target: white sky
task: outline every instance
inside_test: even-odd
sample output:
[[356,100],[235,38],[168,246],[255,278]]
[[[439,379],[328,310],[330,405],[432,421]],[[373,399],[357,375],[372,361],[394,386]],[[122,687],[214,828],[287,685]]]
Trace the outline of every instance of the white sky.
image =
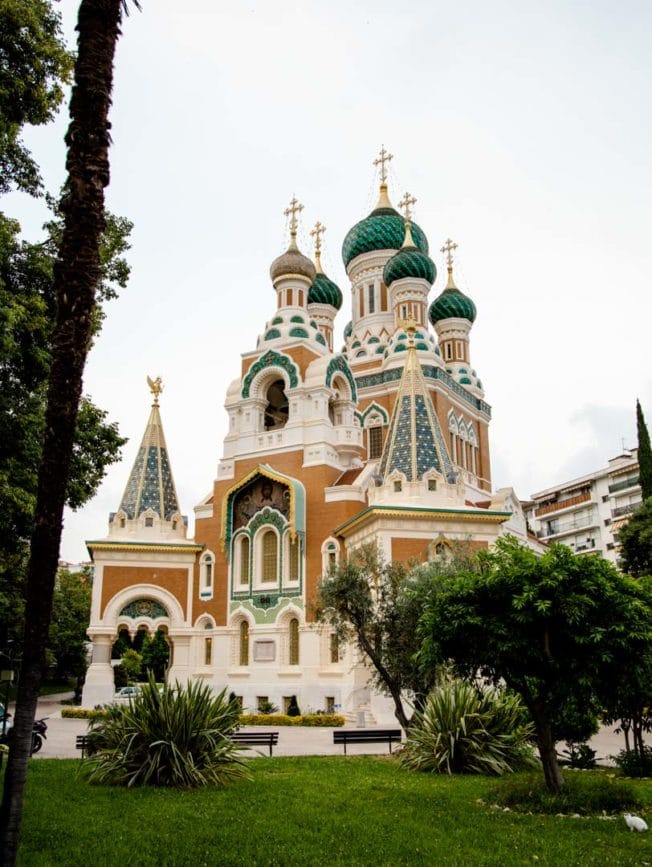
[[[83,540],[105,536],[109,511],[117,509],[150,410],[146,374],[164,378],[163,421],[182,511],[192,517],[192,508],[211,488],[227,424],[223,404],[227,384],[239,373],[239,353],[252,349],[276,303],[267,268],[287,242],[283,210],[294,192],[304,205],[301,247],[309,254],[308,231],[318,218],[327,226],[323,266],[346,294],[337,322],[337,347],[350,313],[350,292],[339,252],[346,233],[376,202],[376,182],[371,162],[383,143],[394,155],[389,191],[395,204],[407,189],[419,199],[413,216],[427,233],[439,273],[431,298],[443,287],[440,246],[449,234],[459,245],[455,278],[479,308],[471,339],[472,358],[493,408],[491,435],[494,485],[513,485],[520,497],[595,468],[636,441],[634,407],[638,395],[652,424],[652,374],[649,366],[652,178],[651,55],[652,8],[647,0],[440,2],[248,0],[146,0],[126,20],[116,57],[109,208],[133,221],[130,286],[108,307],[106,325],[88,360],[85,389],[129,438],[122,463],[111,469],[95,500],[79,514],[67,514],[61,556],[71,562],[87,558]],[[56,191],[64,178],[66,110],[57,123],[27,135],[50,190]],[[2,208],[22,221],[26,236],[37,240],[45,214],[40,205],[14,194],[2,200]],[[59,7],[72,40],[77,0],[63,0]]]

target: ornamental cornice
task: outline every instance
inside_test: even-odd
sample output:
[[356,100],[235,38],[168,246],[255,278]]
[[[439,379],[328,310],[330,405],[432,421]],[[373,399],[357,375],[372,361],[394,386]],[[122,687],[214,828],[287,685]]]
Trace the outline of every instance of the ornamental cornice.
[[181,545],[161,543],[143,543],[121,542],[87,541],[86,545],[89,551],[120,551],[145,552],[150,553],[156,551],[163,553],[194,553],[202,551],[205,546],[201,544],[195,544]]
[[376,519],[389,517],[416,520],[422,520],[426,518],[430,520],[457,521],[468,523],[503,523],[511,517],[511,512],[486,511],[445,509],[436,509],[405,507],[371,506],[333,530],[333,535],[341,535],[345,536],[364,525]]

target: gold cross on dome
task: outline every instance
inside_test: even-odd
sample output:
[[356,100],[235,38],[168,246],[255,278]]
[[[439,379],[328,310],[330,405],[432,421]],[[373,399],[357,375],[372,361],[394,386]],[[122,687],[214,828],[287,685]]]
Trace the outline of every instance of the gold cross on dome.
[[326,231],[326,227],[318,220],[309,234],[314,238],[315,253],[320,253],[321,249],[321,237],[324,233]]
[[407,192],[406,192],[403,198],[399,203],[399,208],[403,209],[406,222],[411,220],[411,207],[417,202],[416,198]]
[[453,259],[452,252],[458,248],[458,245],[448,238],[445,242],[441,249],[441,252],[446,254],[446,260],[448,268],[451,269],[453,265]]
[[386,151],[383,144],[378,158],[373,161],[374,166],[380,165],[380,179],[382,184],[386,183],[387,177],[387,172],[386,165],[394,156]]
[[289,207],[284,210],[284,215],[290,218],[289,228],[292,237],[296,237],[298,223],[297,218],[297,214],[301,212],[304,208],[304,206],[298,202],[294,193],[289,206]]

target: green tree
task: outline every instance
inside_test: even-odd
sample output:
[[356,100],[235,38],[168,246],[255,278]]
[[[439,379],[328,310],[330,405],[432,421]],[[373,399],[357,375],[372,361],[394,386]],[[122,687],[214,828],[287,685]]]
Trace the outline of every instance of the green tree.
[[628,574],[636,578],[646,575],[652,577],[652,497],[650,497],[632,514],[629,520],[620,530],[618,534],[618,541],[620,545],[620,567]]
[[452,573],[463,564],[471,569],[471,561],[463,550],[453,562],[439,560],[426,566],[410,570],[403,564],[384,564],[374,546],[364,546],[328,573],[321,581],[316,602],[317,620],[333,627],[341,642],[352,642],[371,664],[375,685],[393,699],[396,718],[404,729],[408,730],[412,718],[407,708],[406,698],[420,709],[435,682],[436,668],[424,669],[417,660],[420,642],[417,636],[417,628],[427,594],[432,592],[439,579]]
[[135,680],[139,678],[141,674],[143,665],[143,656],[137,651],[131,648],[126,650],[121,660],[121,665],[130,680]]
[[21,140],[22,129],[27,125],[42,125],[53,119],[63,98],[62,84],[69,81],[73,60],[71,53],[67,51],[61,35],[60,17],[48,0],[0,0],[0,15],[2,22],[0,29],[0,194],[15,188],[36,195],[42,187],[38,168],[29,151]]
[[66,500],[86,357],[92,339],[96,293],[101,277],[100,246],[105,227],[104,188],[109,182],[109,128],[108,115],[111,98],[114,54],[120,30],[121,0],[82,0],[78,17],[78,48],[70,107],[70,124],[66,137],[68,174],[61,206],[63,230],[53,271],[57,314],[53,333],[43,437],[38,473],[37,493],[26,581],[26,609],[21,671],[10,751],[5,775],[2,805],[0,809],[0,847],[4,865],[16,862],[32,730],[44,662],[58,559],[63,511]]
[[428,598],[421,626],[423,664],[430,668],[445,659],[452,659],[461,673],[471,677],[479,670],[496,682],[501,679],[522,698],[535,726],[538,747],[548,790],[558,793],[563,784],[555,749],[555,722],[562,721],[570,706],[596,709],[609,694],[608,685],[618,679],[626,667],[649,650],[652,639],[652,600],[646,588],[618,572],[611,564],[599,557],[576,556],[566,546],[554,545],[541,558],[512,538],[499,539],[493,551],[479,554],[480,573],[461,573],[448,587]]
[[169,661],[169,647],[164,632],[158,629],[151,640],[148,635],[142,645],[142,663],[145,671],[151,670],[154,675],[156,681],[161,682],[165,681],[165,676]]
[[642,494],[642,499],[645,500],[652,497],[652,448],[650,442],[650,438],[641,406],[637,398],[636,407],[637,420],[638,456],[640,485]]
[[52,615],[48,643],[48,649],[55,658],[57,679],[65,680],[73,677],[79,680],[85,673],[87,665],[87,639],[86,631],[90,617],[92,588],[89,571],[73,572],[61,568],[58,573],[54,591]]

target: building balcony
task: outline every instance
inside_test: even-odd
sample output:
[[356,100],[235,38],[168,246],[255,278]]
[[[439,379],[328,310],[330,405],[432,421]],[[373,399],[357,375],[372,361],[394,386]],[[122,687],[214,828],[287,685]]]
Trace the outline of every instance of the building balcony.
[[587,502],[591,500],[591,493],[588,491],[581,494],[541,506],[535,509],[534,513],[535,517],[539,517]]
[[642,501],[638,501],[638,502],[617,507],[611,510],[612,518],[617,518],[621,516],[630,514],[634,511],[640,506]]
[[577,519],[570,521],[561,523],[554,527],[546,527],[538,530],[536,534],[538,538],[546,538],[555,537],[574,532],[579,529],[585,529],[589,527],[598,527],[599,521],[596,517],[590,516],[589,517]]
[[639,476],[636,476],[610,484],[607,491],[611,494],[633,488],[639,485]]

